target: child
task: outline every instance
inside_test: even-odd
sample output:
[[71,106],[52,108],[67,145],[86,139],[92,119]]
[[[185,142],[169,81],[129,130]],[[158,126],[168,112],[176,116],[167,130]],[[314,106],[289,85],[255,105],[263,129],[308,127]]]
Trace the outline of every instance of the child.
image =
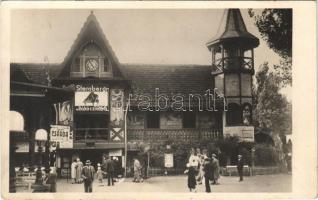
[[196,172],[195,168],[188,163],[186,166],[187,166],[187,171],[186,169],[184,173],[187,173],[188,175],[188,187],[190,190],[191,193],[192,189],[195,193],[196,191],[196,180],[195,176]]
[[101,166],[99,162],[97,165],[97,170],[96,175],[97,173],[97,178],[99,181],[99,183],[102,183],[103,179],[103,174],[107,174],[105,172],[101,170]]

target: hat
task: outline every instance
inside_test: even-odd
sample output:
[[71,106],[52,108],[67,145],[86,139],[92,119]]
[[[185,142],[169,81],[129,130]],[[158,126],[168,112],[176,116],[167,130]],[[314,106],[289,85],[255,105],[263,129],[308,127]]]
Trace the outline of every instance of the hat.
[[86,160],[86,164],[91,164],[91,161],[90,160]]
[[242,157],[243,156],[239,154],[238,157]]
[[212,154],[212,157],[216,157],[216,154]]
[[203,160],[207,161],[211,161],[212,160],[208,157]]

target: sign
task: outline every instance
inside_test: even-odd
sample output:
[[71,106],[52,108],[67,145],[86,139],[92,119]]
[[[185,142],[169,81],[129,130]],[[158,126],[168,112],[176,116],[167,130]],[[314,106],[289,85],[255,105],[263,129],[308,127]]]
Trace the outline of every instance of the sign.
[[50,141],[52,142],[56,142],[60,145],[59,146],[61,149],[66,148],[73,148],[73,131],[70,131],[70,126],[52,125],[51,124],[50,135]]
[[105,86],[101,86],[91,85],[90,86],[76,85],[75,88],[75,110],[78,111],[89,111],[108,111],[108,106],[109,90],[110,89]]
[[55,118],[56,116],[55,122],[56,124],[65,125],[70,125],[73,121],[73,107],[71,103],[71,101],[64,101],[66,102],[62,102],[54,104],[55,114]]
[[173,167],[173,154],[164,154],[164,163],[166,168],[169,168]]
[[226,136],[236,136],[243,141],[254,142],[254,127],[252,126],[233,126],[229,127],[224,127],[224,133],[222,133]]
[[60,142],[67,141],[69,140],[70,132],[70,126],[53,125],[51,125],[50,134],[50,140],[53,142]]
[[120,149],[117,150],[117,149],[113,150],[110,150],[109,152],[109,156],[122,156],[122,150]]

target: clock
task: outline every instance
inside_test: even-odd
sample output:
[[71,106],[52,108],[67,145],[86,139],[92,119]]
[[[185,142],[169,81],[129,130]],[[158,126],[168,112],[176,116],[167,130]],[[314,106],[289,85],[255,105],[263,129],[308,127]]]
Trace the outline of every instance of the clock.
[[98,65],[98,60],[96,59],[91,58],[87,59],[86,63],[86,67],[87,71],[92,72],[96,71],[98,69],[99,63]]

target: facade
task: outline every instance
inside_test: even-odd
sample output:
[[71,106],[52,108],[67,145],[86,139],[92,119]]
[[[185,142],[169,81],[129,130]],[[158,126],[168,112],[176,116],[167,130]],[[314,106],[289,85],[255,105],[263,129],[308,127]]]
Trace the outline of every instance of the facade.
[[123,166],[131,161],[132,157],[140,150],[140,143],[144,144],[175,139],[187,141],[206,139],[211,140],[225,137],[229,135],[236,135],[245,140],[254,141],[254,129],[251,124],[252,102],[252,77],[254,73],[253,54],[253,48],[258,46],[259,40],[247,31],[241,15],[239,9],[229,9],[225,11],[218,35],[208,42],[207,46],[212,56],[212,65],[143,65],[121,64],[109,44],[95,16],[91,13],[62,63],[54,65],[49,64],[11,63],[11,80],[10,109],[19,113],[24,117],[24,132],[14,139],[19,149],[15,156],[17,164],[27,163],[31,165],[36,162],[37,146],[34,133],[38,129],[42,128],[49,132],[49,142],[46,146],[46,155],[54,153],[50,160],[45,161],[47,165],[54,163],[61,169],[61,174],[67,176],[71,161],[79,157],[83,160],[90,159],[94,165],[103,162],[103,155],[118,157]]

